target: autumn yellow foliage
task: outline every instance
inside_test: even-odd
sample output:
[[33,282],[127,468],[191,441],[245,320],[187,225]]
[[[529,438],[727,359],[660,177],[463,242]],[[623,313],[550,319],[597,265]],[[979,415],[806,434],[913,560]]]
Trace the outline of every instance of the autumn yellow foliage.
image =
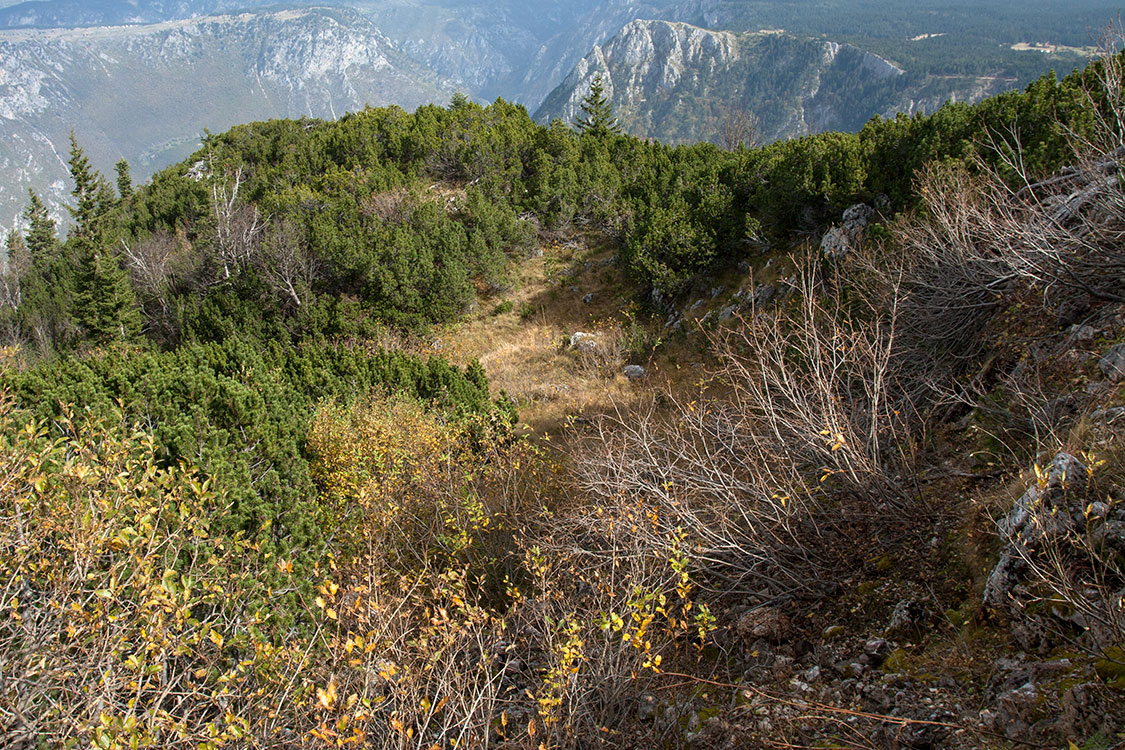
[[266,720],[276,697],[271,684],[289,657],[285,647],[269,636],[271,591],[263,587],[254,568],[256,551],[241,537],[213,538],[210,525],[224,510],[224,500],[210,480],[184,465],[161,467],[152,438],[124,422],[63,420],[61,438],[49,438],[44,424],[17,419],[7,399],[0,404],[0,580],[4,581],[0,644],[4,657],[0,719],[9,740],[34,740],[47,747],[216,747],[242,740],[252,733],[269,734]]
[[612,723],[617,691],[657,674],[675,639],[694,627],[686,556],[633,556],[629,550],[580,550],[575,534],[593,542],[610,516],[575,527],[556,518],[558,469],[530,440],[513,438],[503,425],[447,418],[415,402],[391,398],[352,406],[322,405],[306,436],[329,543],[322,549],[298,551],[305,559],[280,558],[242,533],[219,532],[217,523],[231,503],[213,479],[185,464],[167,465],[151,435],[119,415],[109,419],[66,417],[50,431],[0,399],[0,674],[0,731],[5,742],[31,742],[43,747],[188,748],[376,747],[380,748],[567,747],[578,737]]

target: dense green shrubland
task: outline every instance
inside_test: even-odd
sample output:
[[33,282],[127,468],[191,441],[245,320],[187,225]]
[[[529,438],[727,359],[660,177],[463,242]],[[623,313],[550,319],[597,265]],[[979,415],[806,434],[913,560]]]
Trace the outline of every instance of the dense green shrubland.
[[301,550],[314,554],[322,545],[322,525],[304,443],[309,420],[321,401],[351,403],[382,395],[399,394],[432,406],[441,412],[465,418],[473,415],[505,421],[512,416],[505,402],[491,403],[484,373],[476,366],[463,371],[435,357],[425,361],[399,353],[315,344],[297,347],[231,337],[223,342],[186,344],[169,353],[115,348],[81,358],[67,357],[20,372],[6,372],[0,385],[38,419],[57,422],[72,405],[97,418],[120,412],[151,430],[166,466],[184,462],[201,468],[223,485],[229,506],[214,524],[225,533],[243,532],[278,554]]
[[[828,133],[730,152],[705,144],[673,148],[612,133],[536,125],[522,107],[499,101],[485,108],[459,99],[452,107],[366,109],[333,122],[307,120],[254,123],[207,137],[199,153],[133,190],[124,171],[116,192],[72,144],[73,224],[64,241],[34,195],[26,214],[29,232],[9,237],[11,260],[4,276],[3,332],[29,357],[54,357],[36,368],[4,377],[19,403],[45,417],[56,417],[61,403],[97,409],[117,399],[133,418],[147,420],[169,460],[190,459],[234,486],[230,527],[253,531],[268,520],[280,539],[286,514],[313,528],[298,506],[311,488],[301,454],[302,429],[319,398],[362,398],[374,390],[399,390],[449,411],[484,413],[492,409],[481,372],[461,373],[436,360],[426,364],[397,355],[368,355],[338,343],[370,338],[385,326],[412,328],[456,319],[483,295],[508,287],[514,260],[531,251],[538,233],[592,223],[620,242],[617,258],[642,293],[677,294],[695,277],[750,256],[763,243],[787,243],[822,229],[849,204],[885,195],[895,210],[916,205],[912,183],[916,170],[933,161],[1002,163],[1007,142],[1019,142],[1024,175],[1045,173],[1069,158],[1068,132],[1091,126],[1086,92],[1097,77],[1092,69],[970,106],[950,104],[931,116],[874,120],[855,134]],[[99,348],[123,340],[130,348]]]
[[[29,287],[26,299],[5,309],[8,338],[60,351],[135,331],[130,290],[143,310],[145,337],[164,348],[193,340],[221,340],[237,330],[268,339],[363,335],[377,325],[415,327],[454,319],[472,305],[477,294],[506,288],[511,261],[529,251],[537,233],[581,222],[601,226],[620,242],[619,261],[640,287],[675,294],[691,277],[747,256],[762,241],[785,243],[822,229],[850,204],[886,195],[896,210],[914,205],[912,183],[916,170],[934,160],[968,160],[974,153],[995,164],[1007,141],[1019,140],[1028,172],[1044,173],[1069,159],[1065,129],[1086,127],[1082,81],[1089,72],[1039,80],[1025,91],[1005,94],[977,105],[950,104],[932,115],[873,120],[856,134],[826,133],[728,153],[708,144],[673,148],[611,133],[573,132],[559,123],[537,126],[522,107],[499,101],[485,108],[461,100],[449,108],[426,106],[411,114],[396,108],[368,109],[332,122],[305,120],[255,123],[206,137],[202,151],[121,199],[89,168],[75,145],[75,225],[64,243],[55,242],[37,203],[28,208],[30,262],[14,265],[7,283]],[[115,301],[85,291],[92,287],[117,290]],[[35,291],[36,279],[49,279],[50,295]],[[131,290],[114,267],[131,273]]]

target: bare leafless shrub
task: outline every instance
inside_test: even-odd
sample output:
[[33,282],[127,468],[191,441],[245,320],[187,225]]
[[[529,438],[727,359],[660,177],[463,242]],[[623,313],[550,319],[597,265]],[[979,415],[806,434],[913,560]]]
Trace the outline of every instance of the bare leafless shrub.
[[898,309],[900,343],[916,355],[940,362],[963,362],[978,357],[986,323],[993,316],[1004,293],[1013,285],[1013,275],[1002,256],[984,249],[995,236],[991,228],[995,186],[960,166],[930,165],[919,174],[918,191],[926,205],[923,214],[897,222],[892,228],[896,247],[878,256],[860,259],[869,282],[891,294],[900,288],[902,301]]
[[299,308],[311,293],[317,272],[317,263],[304,242],[298,227],[291,220],[281,220],[271,224],[266,232],[256,259],[256,263],[263,276],[275,293],[287,303]]
[[146,330],[168,339],[174,338],[178,323],[174,303],[177,295],[197,288],[203,281],[199,277],[200,268],[204,265],[204,259],[192,249],[185,237],[161,231],[148,237],[130,242],[122,241],[123,256],[139,301],[146,317]]
[[[1023,185],[1015,189],[994,170],[985,171],[979,188],[988,210],[980,217],[984,236],[977,253],[1002,260],[1007,273],[1041,291],[1048,301],[1057,303],[1061,296],[1079,294],[1106,301],[1123,302],[1125,297],[1120,291],[1125,281],[1125,196],[1117,169],[1125,150],[1106,152],[1094,146],[1093,142],[1076,144],[1076,163],[1047,179],[1035,181],[1023,163],[1017,148],[1001,147],[1007,167]],[[1119,61],[1106,67],[1118,67]]]
[[361,211],[368,215],[377,217],[384,221],[399,224],[409,221],[419,204],[418,197],[410,190],[403,187],[393,189],[373,194],[364,201]]
[[1075,163],[1053,175],[1043,179],[1027,166],[1017,132],[1007,139],[993,134],[990,148],[999,158],[996,165],[979,158],[973,166],[938,164],[925,168],[916,185],[924,203],[924,211],[895,225],[892,233],[901,250],[888,258],[889,271],[903,280],[905,295],[900,317],[903,343],[943,359],[975,359],[980,353],[984,325],[1014,288],[1033,288],[1048,305],[1060,306],[1076,296],[1120,303],[1125,297],[1125,189],[1118,171],[1125,149],[1123,132],[1125,63],[1116,52],[1121,37],[1119,32],[1108,38],[1096,70],[1096,85],[1085,93],[1094,124],[1088,131],[1068,130]]
[[158,232],[152,236],[131,244],[122,241],[123,254],[133,282],[134,289],[142,300],[153,300],[166,313],[168,308],[167,289],[170,273],[170,261],[175,251],[175,239],[169,232]]
[[222,269],[222,279],[226,280],[249,264],[256,251],[266,224],[256,206],[237,200],[243,179],[241,167],[229,179],[225,181],[215,180],[212,184],[212,201],[215,218],[215,251],[217,260]]
[[22,299],[21,281],[30,269],[31,259],[26,243],[20,233],[14,230],[8,233],[6,245],[6,252],[0,272],[0,308],[19,309]]
[[980,158],[973,164],[932,164],[919,173],[915,187],[923,200],[923,210],[891,225],[892,248],[865,263],[866,284],[872,289],[897,287],[902,291],[898,314],[899,350],[920,362],[927,362],[936,388],[955,400],[973,402],[976,383],[954,385],[966,367],[979,367],[989,345],[989,325],[999,311],[1014,302],[1016,295],[1036,294],[1045,309],[1084,309],[1084,300],[1125,302],[1125,192],[1118,170],[1125,148],[1122,126],[1125,64],[1116,51],[1121,39],[1119,31],[1103,45],[1104,54],[1095,69],[1097,83],[1085,94],[1094,125],[1087,130],[1068,130],[1074,163],[1046,179],[1032,172],[1015,131],[1007,138],[994,134],[987,146],[998,158],[993,162]]
[[735,106],[724,108],[719,128],[718,145],[727,150],[734,150],[740,147],[753,148],[760,144],[760,121],[755,114],[741,107]]
[[652,506],[661,523],[637,526],[615,522],[644,539],[642,547],[668,550],[669,530],[684,529],[698,547],[696,562],[735,590],[750,581],[766,582],[784,591],[807,588],[806,565],[813,563],[812,525],[821,502],[831,493],[877,503],[905,504],[911,501],[912,450],[909,429],[913,415],[904,370],[895,357],[896,309],[878,310],[846,300],[837,281],[822,282],[811,259],[802,266],[791,305],[753,317],[718,335],[715,342],[723,362],[711,392],[695,400],[672,399],[671,409],[646,408],[615,414],[596,423],[580,468],[582,484],[603,507],[625,507],[639,497]]

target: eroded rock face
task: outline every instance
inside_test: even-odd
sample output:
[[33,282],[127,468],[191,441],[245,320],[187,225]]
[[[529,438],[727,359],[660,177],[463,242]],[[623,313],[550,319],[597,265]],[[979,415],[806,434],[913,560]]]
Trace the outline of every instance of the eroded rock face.
[[840,81],[847,81],[850,89],[858,81],[875,85],[904,76],[905,71],[882,57],[852,45],[782,33],[720,31],[671,20],[636,20],[623,25],[616,34],[606,34],[544,99],[534,116],[543,123],[556,118],[572,122],[595,76],[600,76],[620,122],[630,134],[676,142],[692,142],[715,137],[714,126],[684,115],[706,106],[714,112],[732,106],[754,113],[757,124],[749,139],[761,144],[792,136],[836,130],[856,130],[873,115],[915,107],[936,109],[942,102],[931,104],[916,102],[922,93],[908,84],[892,104],[883,97],[841,95]]
[[1008,609],[1012,603],[1013,589],[1021,582],[1029,561],[1043,544],[1085,525],[1085,495],[1088,474],[1086,465],[1069,453],[1059,453],[1051,462],[1039,481],[1024,492],[1006,517],[999,522],[998,530],[1005,544],[999,561],[990,574],[984,593],[984,604],[997,609]]
[[866,204],[856,204],[846,209],[843,214],[840,225],[832,228],[822,238],[821,251],[828,258],[834,260],[842,259],[849,253],[857,249],[859,241],[875,212],[873,208]]

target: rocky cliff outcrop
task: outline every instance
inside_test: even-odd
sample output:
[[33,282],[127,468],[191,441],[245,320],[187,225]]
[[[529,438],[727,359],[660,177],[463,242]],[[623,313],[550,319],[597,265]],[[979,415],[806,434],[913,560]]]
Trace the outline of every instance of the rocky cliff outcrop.
[[830,130],[856,130],[874,115],[892,116],[897,112],[933,111],[948,99],[975,101],[1010,85],[1009,81],[971,77],[961,79],[914,76],[885,58],[851,45],[775,32],[735,32],[710,30],[684,23],[638,19],[626,24],[614,38],[593,48],[536,111],[536,118],[573,120],[595,76],[600,75],[624,129],[635,135],[682,142],[717,140],[731,108],[753,113],[758,124],[757,141],[762,142]]

